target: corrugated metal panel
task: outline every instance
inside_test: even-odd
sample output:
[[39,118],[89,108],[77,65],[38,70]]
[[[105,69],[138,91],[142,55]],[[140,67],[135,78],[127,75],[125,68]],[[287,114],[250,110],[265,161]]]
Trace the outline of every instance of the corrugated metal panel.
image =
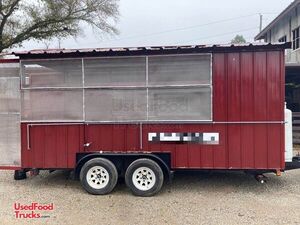
[[213,99],[213,109],[217,109],[218,107],[218,110],[213,110],[213,115],[214,121],[227,121],[228,115],[227,105],[228,107],[227,100],[227,76],[227,55],[223,53],[217,53],[219,54],[214,54],[213,59],[213,96],[218,96]]
[[240,62],[241,78],[241,91],[240,95],[241,105],[241,120],[244,121],[254,121],[254,101],[255,103],[254,96],[254,75],[253,54],[251,53],[245,53],[241,54]]
[[227,57],[227,67],[228,65],[227,72],[227,90],[228,90],[227,95],[228,101],[227,99],[228,109],[228,120],[231,121],[240,121],[241,119],[241,82],[240,61],[240,54],[238,53],[229,53]]
[[109,151],[140,151],[139,135],[140,133],[139,129],[139,125],[124,125],[120,124],[112,125],[107,124],[105,125],[86,125],[85,130],[86,141],[92,144],[85,151],[94,151],[98,150]]
[[[281,131],[282,125],[278,124],[274,124],[264,125],[260,124],[250,125],[202,125],[196,124],[182,125],[180,129],[177,129],[176,125],[143,125],[143,150],[141,151],[139,147],[139,131],[137,125],[123,125],[123,128],[112,125],[89,125],[89,133],[100,138],[95,139],[91,136],[87,134],[86,139],[92,143],[90,147],[86,148],[85,152],[95,152],[100,150],[111,152],[167,152],[171,153],[172,161],[172,168],[225,169],[277,169],[281,168],[281,151]],[[31,141],[31,150],[26,149],[26,139],[23,139],[22,158],[22,168],[73,168],[75,165],[76,152],[82,152],[83,141],[78,141],[84,139],[78,128],[60,125],[62,126],[50,126],[36,127],[30,131]],[[200,132],[218,132],[220,135],[220,145],[204,145],[193,143],[148,143],[148,132],[163,132],[191,132],[195,131]]]
[[28,124],[21,124],[22,136],[21,142],[22,150],[22,168],[74,168],[76,163],[76,153],[83,151],[84,137],[84,125],[39,125],[29,126],[28,130]]
[[267,74],[267,69],[266,65],[267,61],[266,52],[262,52],[258,53],[254,53],[254,81],[255,79],[254,86],[254,98],[255,102],[254,107],[254,119],[258,121],[265,121],[267,116],[267,106],[266,108],[267,102],[267,91],[266,87],[267,81],[266,72]]

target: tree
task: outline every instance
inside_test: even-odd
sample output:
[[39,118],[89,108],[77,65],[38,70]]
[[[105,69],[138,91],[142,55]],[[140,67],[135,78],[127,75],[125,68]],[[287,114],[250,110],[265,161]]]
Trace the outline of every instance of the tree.
[[237,44],[246,43],[246,41],[244,37],[242,36],[244,35],[236,35],[235,37],[231,42],[231,44]]
[[112,34],[116,34],[117,30],[113,25],[117,20],[119,15],[118,6],[118,0],[0,0],[0,54],[4,50],[12,47],[21,46],[24,41],[29,40],[47,40],[55,37],[59,38],[63,38],[71,36],[75,37],[82,33],[82,27],[85,25],[90,25],[96,31]]

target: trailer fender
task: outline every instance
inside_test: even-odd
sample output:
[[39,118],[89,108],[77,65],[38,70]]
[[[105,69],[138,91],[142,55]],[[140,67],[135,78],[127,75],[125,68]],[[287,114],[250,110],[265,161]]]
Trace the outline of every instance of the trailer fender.
[[[170,162],[170,153],[156,153],[158,154],[148,153],[78,153],[77,156],[77,161],[75,169],[75,175],[77,179],[81,169],[81,168],[86,162],[94,158],[101,157],[110,160],[118,167],[118,164],[123,163],[126,161],[128,165],[135,160],[141,158],[146,158],[151,159],[158,163],[162,169],[167,180],[171,181],[173,177],[173,171],[171,171]],[[122,169],[126,170],[128,168],[126,167]],[[121,171],[124,172],[125,174],[125,171]]]

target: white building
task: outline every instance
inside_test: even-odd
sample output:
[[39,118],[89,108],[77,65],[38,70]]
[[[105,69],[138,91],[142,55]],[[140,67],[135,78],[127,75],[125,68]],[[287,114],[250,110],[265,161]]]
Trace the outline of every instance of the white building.
[[286,50],[286,99],[288,107],[294,112],[300,112],[300,0],[295,0],[256,36],[254,40],[263,40],[268,43],[283,42],[291,42],[292,49]]

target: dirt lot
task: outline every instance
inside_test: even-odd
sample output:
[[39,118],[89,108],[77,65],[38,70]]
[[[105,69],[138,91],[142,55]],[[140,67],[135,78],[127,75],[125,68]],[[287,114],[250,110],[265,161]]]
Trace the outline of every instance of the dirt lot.
[[[120,183],[111,195],[103,196],[92,196],[83,191],[78,181],[70,180],[65,172],[59,171],[50,174],[46,173],[21,181],[14,181],[12,171],[0,171],[0,224],[89,224],[176,224],[180,225],[185,224],[285,224],[300,224],[300,170],[285,172],[281,178],[272,174],[268,175],[268,183],[261,185],[252,177],[241,173],[223,173],[219,172],[209,173],[182,173],[176,174],[173,184],[167,184],[159,195],[151,198],[133,197],[123,182]],[[54,203],[54,210],[50,212],[43,212],[42,216],[50,216],[49,218],[31,219],[15,219],[13,203],[30,204],[34,201],[43,204]]]

